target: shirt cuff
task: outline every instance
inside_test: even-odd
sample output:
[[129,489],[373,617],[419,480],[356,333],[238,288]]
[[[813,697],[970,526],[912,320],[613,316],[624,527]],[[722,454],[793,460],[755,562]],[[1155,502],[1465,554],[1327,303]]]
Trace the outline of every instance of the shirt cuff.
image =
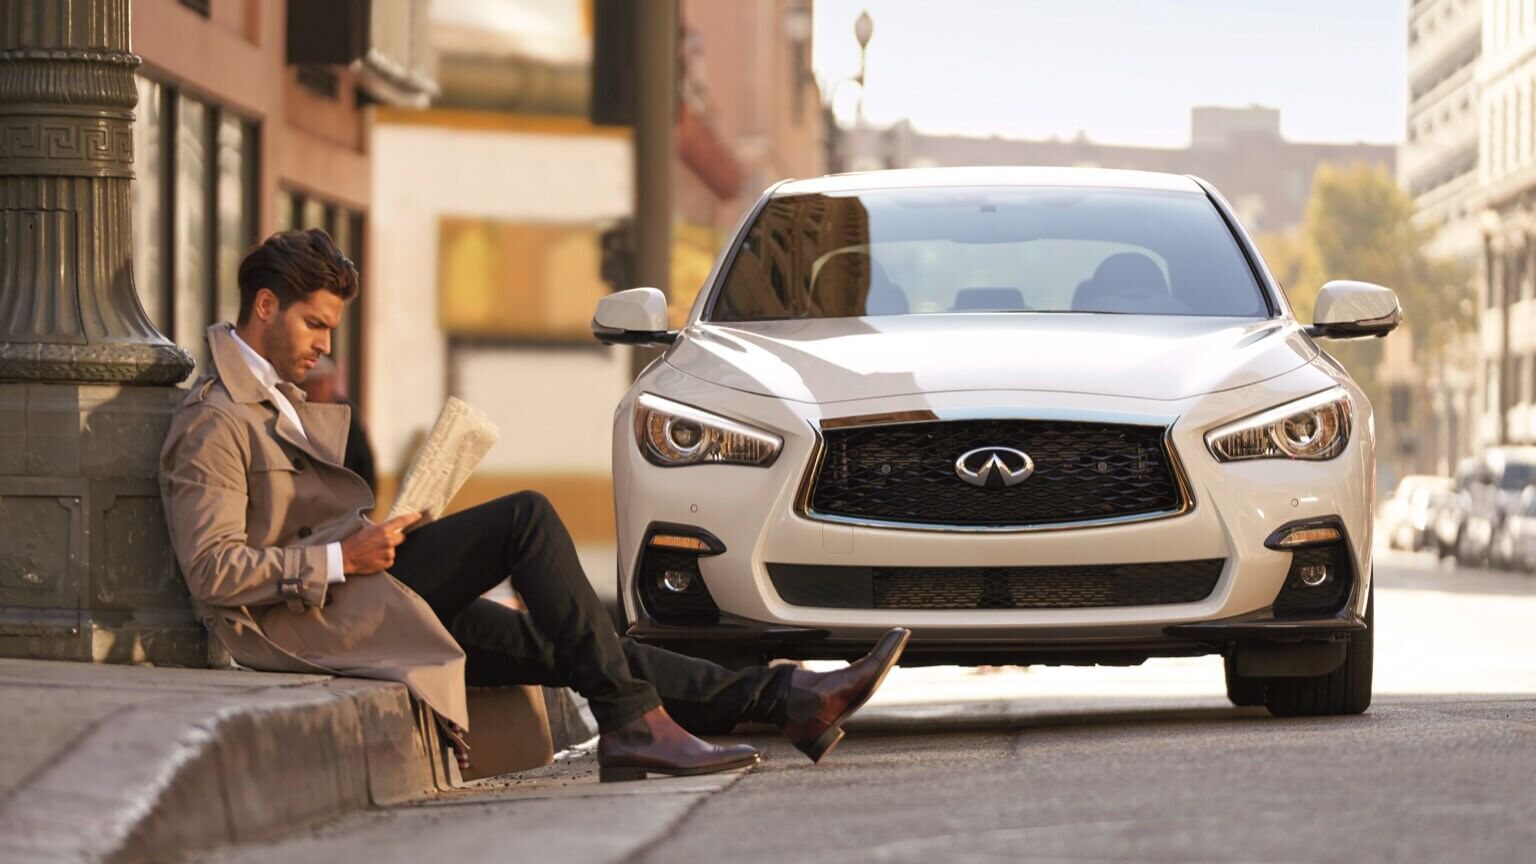
[[339,584],[345,582],[344,565],[341,544],[337,542],[328,543],[326,548],[327,558],[327,584]]

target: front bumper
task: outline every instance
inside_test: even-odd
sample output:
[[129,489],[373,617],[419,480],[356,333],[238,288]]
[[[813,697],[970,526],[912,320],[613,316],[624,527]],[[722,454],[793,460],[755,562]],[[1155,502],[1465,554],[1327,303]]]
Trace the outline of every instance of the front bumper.
[[[784,450],[771,468],[710,465],[663,469],[647,462],[635,448],[626,399],[616,415],[614,459],[621,595],[635,638],[696,653],[755,653],[765,656],[838,659],[860,656],[889,626],[913,629],[904,663],[1135,663],[1152,656],[1185,656],[1221,652],[1242,641],[1343,640],[1361,625],[1369,585],[1373,463],[1368,402],[1348,380],[1313,365],[1253,386],[1176,403],[1064,393],[1001,391],[931,394],[826,405],[797,403],[718,388],[658,363],[635,387],[771,429],[784,437]],[[1020,532],[967,532],[838,524],[806,517],[800,507],[804,475],[814,461],[817,424],[828,418],[913,410],[958,415],[1086,417],[1172,424],[1172,446],[1182,465],[1192,506],[1177,516],[1119,524]],[[1144,606],[980,610],[829,608],[787,603],[769,577],[767,564],[888,567],[1068,566],[1200,560],[1225,561],[1214,591],[1196,602]],[[1218,464],[1203,445],[1204,431],[1295,396],[1298,388],[1317,390],[1339,383],[1349,385],[1358,405],[1354,437],[1342,455],[1325,463],[1270,460]],[[1282,524],[1336,515],[1344,522],[1356,586],[1339,620],[1262,623],[1286,578],[1293,553],[1265,547],[1265,539]],[[676,626],[651,619],[635,591],[635,571],[646,529],[656,522],[698,526],[720,538],[727,551],[699,561],[703,580],[721,613],[719,624]]]
[[[1087,634],[1080,628],[1056,632],[1035,630],[961,638],[915,634],[903,655],[902,665],[1137,665],[1153,657],[1177,657],[1235,653],[1260,647],[1279,650],[1310,645],[1341,645],[1367,628],[1364,618],[1347,609],[1335,616],[1283,620],[1265,611],[1226,619],[1150,628],[1114,628]],[[631,626],[628,634],[639,641],[691,655],[727,659],[742,663],[761,663],[774,658],[797,659],[855,660],[871,650],[876,638],[834,634],[830,629],[781,626],[724,615],[714,624],[667,625],[647,617]]]

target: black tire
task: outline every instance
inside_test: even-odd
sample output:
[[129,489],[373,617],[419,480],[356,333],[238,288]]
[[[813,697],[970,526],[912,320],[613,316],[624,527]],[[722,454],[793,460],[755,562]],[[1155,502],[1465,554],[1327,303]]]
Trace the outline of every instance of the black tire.
[[1265,678],[1240,677],[1235,671],[1235,658],[1230,655],[1224,658],[1226,690],[1229,701],[1234,705],[1240,707],[1260,706],[1265,704]]
[[1278,716],[1312,716],[1361,714],[1369,707],[1372,698],[1374,591],[1373,587],[1365,615],[1366,629],[1354,635],[1349,643],[1344,664],[1326,676],[1269,678],[1264,689],[1264,704],[1271,714]]

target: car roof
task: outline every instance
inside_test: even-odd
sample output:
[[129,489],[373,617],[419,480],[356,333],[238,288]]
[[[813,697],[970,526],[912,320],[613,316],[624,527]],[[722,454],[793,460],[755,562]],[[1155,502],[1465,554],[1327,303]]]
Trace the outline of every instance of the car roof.
[[1165,173],[1114,169],[1010,166],[1006,167],[953,167],[901,169],[848,173],[784,182],[773,191],[775,196],[806,194],[844,193],[883,189],[996,186],[1087,187],[1202,193],[1202,187],[1191,176]]

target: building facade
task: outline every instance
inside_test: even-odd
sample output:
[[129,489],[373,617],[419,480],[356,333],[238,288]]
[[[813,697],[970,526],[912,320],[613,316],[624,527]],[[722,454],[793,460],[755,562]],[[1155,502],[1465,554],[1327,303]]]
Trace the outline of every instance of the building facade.
[[[204,330],[216,320],[233,320],[238,310],[237,268],[248,247],[273,231],[293,227],[324,227],[367,275],[364,241],[372,196],[368,127],[371,104],[419,104],[435,91],[423,27],[427,0],[381,3],[358,0],[321,4],[276,0],[132,0],[132,45],[143,61],[137,72],[138,102],[134,136],[133,234],[135,282],[143,308],[160,330],[205,363]],[[334,341],[334,354],[356,397],[361,390],[361,308],[351,308]]]
[[1212,182],[1227,197],[1251,232],[1285,231],[1300,224],[1318,165],[1362,163],[1394,170],[1395,148],[1389,145],[1292,142],[1281,137],[1279,111],[1252,105],[1246,108],[1196,107],[1191,114],[1191,145],[1183,148],[1138,147],[1095,143],[1082,134],[1070,139],[1031,140],[924,134],[904,121],[886,128],[858,127],[842,131],[841,149],[850,170],[972,165],[1090,166],[1194,174]]
[[[1483,56],[1484,32],[1483,0],[1413,0],[1407,14],[1407,110],[1405,138],[1399,152],[1398,183],[1414,199],[1415,223],[1434,232],[1427,253],[1435,258],[1457,262],[1474,284],[1481,279],[1484,245],[1480,227],[1485,185],[1482,173],[1487,163],[1479,72]],[[1479,447],[1479,410],[1478,337],[1470,335],[1453,340],[1438,363],[1420,370],[1405,357],[1401,363],[1384,363],[1384,375],[1397,374],[1392,386],[1399,402],[1416,397],[1428,402],[1411,413],[1430,422],[1420,425],[1418,436],[1398,436],[1412,451],[1399,454],[1415,471],[1449,474],[1457,461]]]
[[1475,242],[1468,241],[1479,264],[1480,318],[1477,339],[1478,370],[1476,438],[1480,445],[1536,443],[1536,217],[1536,42],[1536,0],[1485,0],[1481,3],[1480,52],[1476,73],[1480,141]]

